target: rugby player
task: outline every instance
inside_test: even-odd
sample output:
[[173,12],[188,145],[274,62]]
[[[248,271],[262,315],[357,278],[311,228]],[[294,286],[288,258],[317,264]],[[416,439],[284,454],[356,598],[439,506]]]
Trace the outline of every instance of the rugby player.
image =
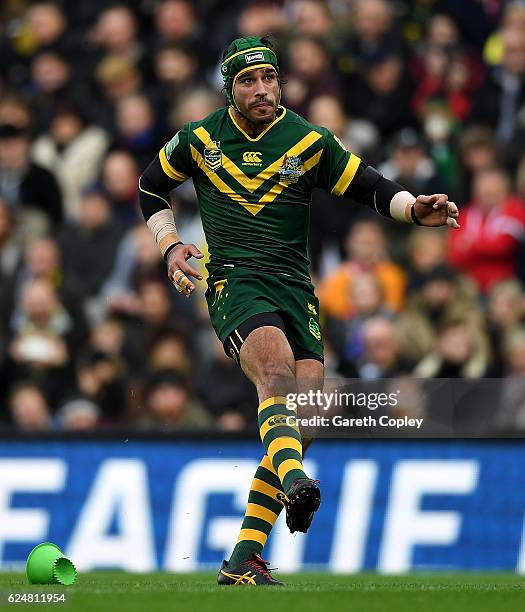
[[330,130],[315,125],[280,105],[282,83],[276,55],[268,38],[246,37],[235,39],[223,54],[221,68],[228,104],[200,121],[186,124],[160,151],[138,180],[141,210],[167,263],[168,275],[177,290],[189,298],[196,287],[190,278],[202,278],[188,260],[204,256],[194,244],[185,244],[177,230],[169,198],[170,191],[192,177],[210,255],[206,296],[211,322],[228,355],[233,358],[256,387],[259,400],[258,421],[265,452],[253,480],[239,537],[229,561],[224,561],[217,577],[220,585],[280,585],[260,555],[267,538],[283,506],[290,531],[306,532],[320,503],[319,483],[309,478],[303,468],[303,452],[311,440],[302,439],[301,432],[287,419],[286,394],[297,390],[297,383],[311,380],[314,387],[323,377],[323,347],[319,319],[319,305],[310,279],[307,246],[310,194],[316,186],[342,198],[341,206],[351,205],[345,197],[373,208],[380,214],[403,223],[458,228],[458,209],[445,194],[413,195],[350,152]]

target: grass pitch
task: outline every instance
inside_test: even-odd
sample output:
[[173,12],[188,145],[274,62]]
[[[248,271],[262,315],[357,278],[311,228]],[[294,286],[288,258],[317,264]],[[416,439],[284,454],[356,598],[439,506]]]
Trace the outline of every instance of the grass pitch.
[[[512,612],[525,609],[525,579],[512,574],[413,574],[406,576],[386,576],[363,574],[347,576],[324,574],[304,573],[291,576],[278,575],[288,584],[283,588],[217,587],[213,573],[178,574],[134,574],[101,572],[80,574],[76,584],[70,587],[30,586],[23,574],[0,574],[0,608],[30,610],[43,609],[108,612],[166,612],[171,611],[210,612],[312,612],[326,609],[335,612],[407,612],[411,611],[432,612]],[[66,594],[66,603],[46,604],[8,604],[8,593],[62,593]]]

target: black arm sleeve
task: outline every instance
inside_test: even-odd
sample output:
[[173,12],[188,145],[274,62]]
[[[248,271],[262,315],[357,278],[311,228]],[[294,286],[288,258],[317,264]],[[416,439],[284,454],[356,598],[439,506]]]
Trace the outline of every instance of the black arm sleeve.
[[372,166],[368,166],[361,162],[351,183],[344,195],[345,196],[364,204],[372,208],[385,217],[392,218],[390,211],[390,204],[391,200],[395,194],[406,189],[396,182],[386,178]]
[[182,183],[175,180],[166,175],[163,170],[158,154],[144,171],[139,179],[138,188],[140,207],[146,222],[154,214],[164,209],[171,209],[169,197],[169,192]]

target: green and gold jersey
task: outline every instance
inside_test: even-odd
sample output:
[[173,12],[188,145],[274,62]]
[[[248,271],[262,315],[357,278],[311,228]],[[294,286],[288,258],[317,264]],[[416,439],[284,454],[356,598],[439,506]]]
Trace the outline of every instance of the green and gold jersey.
[[223,264],[231,264],[309,279],[307,248],[310,200],[313,188],[319,187],[339,196],[347,190],[356,173],[361,159],[347,151],[340,141],[327,129],[313,125],[292,111],[282,108],[275,121],[254,139],[245,133],[236,122],[230,109],[224,107],[200,121],[187,124],[160,151],[160,160],[164,173],[175,181],[181,182],[191,177],[195,186],[203,225],[210,253],[210,271]]

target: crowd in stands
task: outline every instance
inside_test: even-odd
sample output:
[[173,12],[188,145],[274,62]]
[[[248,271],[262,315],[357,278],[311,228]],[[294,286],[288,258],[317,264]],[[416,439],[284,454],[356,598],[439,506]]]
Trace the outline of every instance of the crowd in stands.
[[[91,0],[87,2],[5,0],[0,7],[0,424],[22,431],[35,432],[133,427],[143,431],[216,428],[235,432],[255,423],[256,392],[215,338],[204,303],[204,282],[190,301],[180,296],[167,281],[165,264],[137,206],[137,178],[162,145],[186,122],[197,120],[224,104],[218,61],[222,50],[236,35],[273,35],[285,80],[282,104],[334,132],[349,149],[416,194],[446,193],[461,207],[460,230],[418,228],[386,221],[364,206],[315,190],[311,202],[310,267],[322,308],[327,374],[373,380],[385,377],[444,378],[501,378],[509,381],[493,421],[503,428],[525,428],[525,1],[426,0],[230,0]],[[172,202],[182,240],[206,248],[191,180],[172,193]]]

